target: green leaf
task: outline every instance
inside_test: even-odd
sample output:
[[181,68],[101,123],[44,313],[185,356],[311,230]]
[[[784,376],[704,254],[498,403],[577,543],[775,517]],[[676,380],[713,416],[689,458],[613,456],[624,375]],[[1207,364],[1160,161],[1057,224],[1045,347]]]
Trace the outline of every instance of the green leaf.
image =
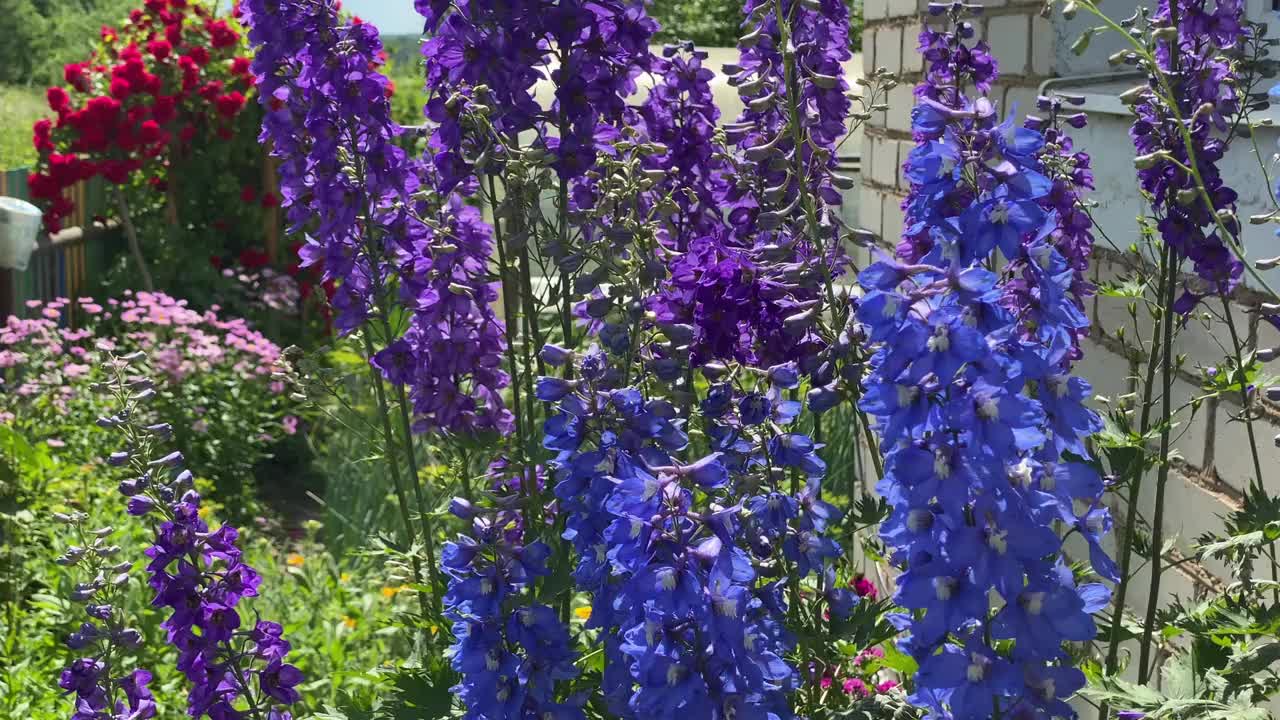
[[1091,28],[1084,31],[1071,45],[1071,50],[1075,55],[1080,56],[1086,52],[1091,42],[1093,35],[1097,32],[1097,28]]
[[918,663],[910,656],[900,651],[893,642],[884,646],[884,657],[881,661],[882,665],[906,676],[912,676],[918,671]]
[[1280,660],[1280,642],[1269,642],[1249,648],[1231,658],[1224,671],[1224,675],[1234,675],[1241,676],[1240,681],[1262,671],[1276,667]]

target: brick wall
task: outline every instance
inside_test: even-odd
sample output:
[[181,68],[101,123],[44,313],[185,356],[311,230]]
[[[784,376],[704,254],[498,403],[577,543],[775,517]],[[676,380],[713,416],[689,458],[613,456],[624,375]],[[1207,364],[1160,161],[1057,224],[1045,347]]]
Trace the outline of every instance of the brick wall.
[[[871,119],[865,131],[860,208],[862,226],[878,234],[886,248],[895,244],[902,228],[901,202],[907,189],[900,166],[912,148],[909,129],[912,87],[920,80],[921,65],[915,48],[925,3],[912,0],[866,0],[863,42],[864,72],[882,67],[898,74],[902,81],[890,99],[891,109]],[[1253,473],[1244,424],[1231,419],[1241,410],[1234,398],[1203,403],[1195,415],[1184,414],[1174,433],[1175,464],[1166,489],[1166,536],[1175,540],[1169,561],[1189,556],[1197,536],[1221,529],[1221,517],[1239,505],[1240,491],[1249,484]],[[980,37],[988,40],[1000,64],[1001,81],[991,94],[1003,113],[1033,111],[1038,86],[1051,77],[1107,72],[1106,58],[1120,39],[1097,38],[1084,56],[1076,56],[1068,49],[1086,21],[1041,18],[1042,1],[999,0],[985,2],[986,12],[974,21]],[[1139,359],[1130,351],[1136,334],[1148,339],[1146,311],[1139,308],[1139,328],[1133,328],[1124,301],[1096,297],[1089,308],[1094,326],[1077,371],[1093,383],[1101,410],[1103,398],[1116,399],[1136,389],[1134,374]],[[1093,154],[1100,185],[1114,185],[1098,195],[1113,238],[1122,247],[1135,240],[1133,217],[1140,213],[1126,133],[1128,118],[1108,118],[1079,133],[1077,147]],[[1175,386],[1174,406],[1196,395],[1195,367],[1219,364],[1229,340],[1221,321],[1212,330],[1193,320],[1181,335],[1177,351],[1188,358]],[[1213,560],[1187,563],[1165,574],[1161,594],[1166,601],[1176,595],[1185,599],[1215,592],[1228,577],[1228,568]],[[1280,431],[1280,407],[1267,405],[1256,425],[1266,486],[1272,494],[1280,493],[1280,452],[1271,439]],[[1246,290],[1230,305],[1240,331],[1263,348],[1280,345],[1280,334],[1248,312],[1260,299]],[[1123,274],[1122,258],[1100,237],[1092,273],[1096,282]],[[1144,574],[1130,584],[1131,608],[1145,608],[1148,580]],[[1149,512],[1154,503],[1155,472],[1145,481],[1139,508]],[[1269,238],[1254,243],[1254,254],[1265,257],[1280,252]],[[1250,175],[1241,175],[1236,182],[1261,186],[1255,158]],[[1085,558],[1088,554],[1068,541],[1068,552]],[[1117,519],[1123,518],[1123,508],[1115,507]],[[1244,214],[1263,210],[1246,206]]]

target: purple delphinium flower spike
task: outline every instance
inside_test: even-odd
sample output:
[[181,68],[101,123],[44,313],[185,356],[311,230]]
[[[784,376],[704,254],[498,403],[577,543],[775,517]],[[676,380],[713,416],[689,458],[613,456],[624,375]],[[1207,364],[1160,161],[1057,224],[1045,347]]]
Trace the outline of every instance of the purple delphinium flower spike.
[[[1151,89],[1145,90],[1133,110],[1137,116],[1129,132],[1139,156],[1152,161],[1140,163],[1138,178],[1143,191],[1150,193],[1161,240],[1180,257],[1191,261],[1198,278],[1186,290],[1177,310],[1187,315],[1204,296],[1229,294],[1239,284],[1244,272],[1243,259],[1237,256],[1214,218],[1223,218],[1222,225],[1238,248],[1241,228],[1235,214],[1237,194],[1224,180],[1218,166],[1228,149],[1227,119],[1240,110],[1242,89],[1237,86],[1233,61],[1227,56],[1253,32],[1243,21],[1244,5],[1236,0],[1212,3],[1201,0],[1160,0],[1152,24],[1169,27],[1176,32],[1156,43],[1156,67],[1146,69],[1153,79],[1162,75],[1177,100],[1178,108],[1169,107],[1164,98]],[[1196,191],[1197,179],[1183,168],[1191,164],[1182,130],[1189,132],[1195,152],[1195,166],[1204,182],[1211,208]],[[1160,159],[1157,153],[1167,154],[1169,159]]]
[[[154,593],[152,606],[168,610],[161,627],[177,652],[177,667],[190,683],[187,712],[192,718],[251,718],[255,720],[289,720],[288,706],[298,701],[301,672],[285,660],[290,648],[278,624],[259,620],[251,627],[244,624],[239,607],[244,599],[258,596],[261,580],[258,571],[243,561],[236,528],[224,525],[213,531],[200,515],[201,496],[193,489],[192,474],[182,469],[181,452],[164,452],[163,437],[142,425],[140,418],[145,416],[146,391],[138,392],[139,380],[131,376],[137,363],[111,357],[108,361],[112,378],[105,389],[112,393],[119,408],[108,425],[124,442],[129,457],[127,468],[138,480],[122,483],[122,492],[130,497],[130,513],[149,519],[155,532],[152,546],[146,550],[148,583]],[[126,695],[116,715],[132,720],[154,716],[154,705],[146,688],[151,676],[140,670],[115,681]],[[95,663],[82,661],[64,673],[63,685],[78,692],[101,672]],[[96,606],[95,615],[110,617],[113,611]],[[144,508],[134,508],[141,496],[149,501]]]
[[382,46],[374,25],[343,21],[333,0],[246,0],[240,7],[256,52],[253,67],[265,113],[262,136],[281,160],[281,187],[293,231],[306,231],[307,241],[300,252],[304,264],[321,263],[326,279],[338,283],[332,302],[339,331],[350,332],[386,310],[388,288],[398,284],[401,304],[411,311],[409,331],[379,350],[371,360],[389,381],[409,387],[418,432],[509,433],[514,423],[500,396],[510,377],[500,367],[507,340],[491,306],[497,293],[487,273],[493,241],[478,212],[450,194],[417,194],[420,187],[444,187],[445,170],[408,156],[395,142],[404,131],[392,120],[387,78],[377,71]]

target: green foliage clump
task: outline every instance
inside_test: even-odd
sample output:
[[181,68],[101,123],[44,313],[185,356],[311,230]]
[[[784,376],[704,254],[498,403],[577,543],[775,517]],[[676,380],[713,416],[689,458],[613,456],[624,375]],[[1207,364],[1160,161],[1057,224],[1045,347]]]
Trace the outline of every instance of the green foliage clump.
[[[704,47],[730,47],[735,45],[741,32],[742,0],[656,0],[649,9],[650,14],[660,23],[661,29],[657,36],[658,42],[670,42],[687,40]],[[862,0],[847,0],[850,7],[850,43],[855,52],[861,50],[862,12]]]
[[37,86],[62,83],[62,69],[65,64],[82,60],[96,45],[101,27],[118,22],[137,4],[134,0],[0,0],[0,35],[4,40],[0,45],[0,84]]
[[[36,153],[33,146],[31,127],[40,118],[48,114],[48,108],[42,91],[14,86],[0,86],[0,171],[30,167],[36,161]],[[1,4],[7,0],[0,0]]]

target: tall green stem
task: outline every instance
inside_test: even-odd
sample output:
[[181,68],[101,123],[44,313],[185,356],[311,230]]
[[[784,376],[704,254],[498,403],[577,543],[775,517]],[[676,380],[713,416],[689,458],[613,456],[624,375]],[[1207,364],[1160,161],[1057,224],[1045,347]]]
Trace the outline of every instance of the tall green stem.
[[[783,49],[784,76],[789,128],[793,145],[793,163],[792,172],[805,213],[808,234],[813,241],[833,323],[832,334],[840,333],[845,323],[847,306],[841,306],[836,293],[815,202],[807,185],[804,148],[805,140],[800,111],[799,100],[801,96],[795,51],[791,44],[789,20],[785,13],[782,0],[776,0],[775,9],[779,30],[780,44]],[[855,398],[854,406],[879,480],[884,476],[883,466],[878,443],[864,413],[859,409]]]
[[[1137,511],[1146,468],[1142,452],[1127,469],[1129,489],[1120,552],[1120,581],[1116,590],[1112,623],[1106,660],[1107,673],[1115,673],[1118,668],[1118,657],[1123,615],[1126,609],[1126,601],[1130,578],[1133,542],[1136,531]],[[1156,367],[1162,360],[1160,341],[1165,316],[1162,312],[1157,318],[1152,330],[1145,376],[1138,436],[1144,439],[1149,431]],[[1169,281],[1167,264],[1163,255],[1160,260],[1157,296],[1162,299],[1167,293],[1166,287]],[[1105,717],[1105,711],[1099,716]]]
[[[374,389],[382,424],[387,464],[397,496],[397,502],[404,527],[406,547],[412,545],[414,534],[407,494],[401,477],[399,464],[394,458],[395,438],[390,419],[390,413],[382,378],[371,362],[374,355],[374,346],[367,331],[362,334],[371,383]],[[415,553],[409,553],[415,583],[420,585],[424,582],[420,561]],[[421,612],[427,617],[430,609],[428,600],[422,592],[417,593]],[[436,595],[434,577],[434,573],[431,581],[432,595]]]
[[1166,271],[1165,294],[1161,301],[1162,331],[1161,383],[1162,387],[1159,466],[1152,529],[1150,581],[1139,660],[1139,683],[1146,684],[1151,670],[1150,661],[1156,612],[1158,607],[1162,573],[1161,556],[1164,539],[1163,531],[1165,495],[1170,470],[1169,451],[1171,432],[1171,400],[1173,380],[1173,357],[1172,350],[1176,280],[1179,262],[1177,251],[1169,245],[1165,249],[1167,267]]
[[520,328],[520,323],[515,307],[513,293],[519,293],[512,285],[507,259],[504,237],[499,219],[494,179],[491,175],[488,179],[489,198],[493,215],[493,222],[502,290],[502,301],[504,314],[507,360],[511,374],[515,424],[522,471],[521,494],[527,493],[527,483],[523,482],[523,468],[526,452],[526,438],[523,419],[525,414],[521,399],[521,369],[515,352]]
[[[1233,317],[1229,301],[1224,296],[1222,300],[1224,314],[1231,338],[1240,392],[1240,398],[1254,471],[1254,475],[1250,484],[1251,490],[1256,493],[1262,492],[1262,471],[1251,409],[1251,400],[1244,372],[1242,344]],[[1270,572],[1273,583],[1280,580],[1280,572],[1274,559],[1270,563]],[[1280,604],[1280,584],[1273,587],[1273,599]],[[1275,555],[1275,542],[1271,546],[1273,559]]]

